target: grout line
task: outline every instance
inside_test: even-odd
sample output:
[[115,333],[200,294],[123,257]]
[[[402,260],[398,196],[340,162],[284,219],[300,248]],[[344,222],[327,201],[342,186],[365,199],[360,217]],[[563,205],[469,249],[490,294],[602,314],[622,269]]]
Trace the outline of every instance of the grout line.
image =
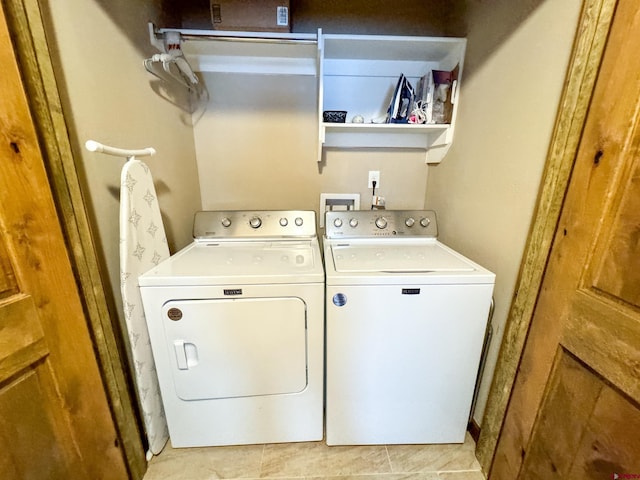
[[390,472],[390,473],[394,473],[394,470],[393,465],[391,461],[387,446],[388,445],[384,445],[385,450],[389,466]]
[[263,446],[261,454],[260,465],[258,474],[258,478],[263,478],[263,474],[264,458],[266,448],[266,444],[263,444]]

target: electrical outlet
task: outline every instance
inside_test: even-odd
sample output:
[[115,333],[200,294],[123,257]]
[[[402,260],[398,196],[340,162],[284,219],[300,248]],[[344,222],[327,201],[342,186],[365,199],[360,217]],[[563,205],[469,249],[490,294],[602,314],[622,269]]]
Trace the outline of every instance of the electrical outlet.
[[380,188],[380,171],[369,171],[368,174],[368,188],[373,188],[373,181],[377,182],[376,183],[376,188]]

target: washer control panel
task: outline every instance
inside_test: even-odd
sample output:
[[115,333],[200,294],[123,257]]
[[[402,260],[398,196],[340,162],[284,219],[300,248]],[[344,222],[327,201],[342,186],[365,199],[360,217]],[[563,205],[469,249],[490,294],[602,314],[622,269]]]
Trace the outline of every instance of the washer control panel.
[[316,220],[314,211],[282,210],[284,211],[200,211],[195,214],[193,230],[193,237],[197,240],[252,238],[279,237],[295,237],[308,238],[316,236]]
[[325,213],[326,238],[384,237],[403,236],[438,237],[437,224],[435,210],[361,210],[359,211],[330,211]]

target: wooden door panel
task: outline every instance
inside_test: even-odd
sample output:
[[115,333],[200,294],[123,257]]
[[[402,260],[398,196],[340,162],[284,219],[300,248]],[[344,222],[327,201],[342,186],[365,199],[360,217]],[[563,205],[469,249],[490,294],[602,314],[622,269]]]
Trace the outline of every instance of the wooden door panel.
[[[616,215],[611,215],[615,220],[609,232],[610,236],[599,243],[603,246],[604,252],[598,252],[601,257],[596,259],[599,269],[594,279],[593,286],[606,293],[634,307],[640,307],[640,269],[639,265],[640,253],[640,162],[636,161],[620,183],[619,190],[622,194],[621,204]],[[637,129],[634,140],[634,147],[628,154],[635,158],[640,154],[638,146],[640,136]]]
[[572,315],[567,319],[561,342],[562,346],[586,362],[601,375],[631,397],[640,400],[640,325],[638,313],[629,311],[610,299],[597,297],[586,292],[579,292],[573,304]]
[[640,423],[640,411],[638,404],[614,388],[603,378],[567,352],[560,350],[548,394],[520,476],[522,480],[601,479],[611,479],[615,473],[621,475],[639,473],[637,453],[640,449],[640,438],[637,434]]
[[0,302],[0,384],[41,359],[48,353],[43,330],[40,323],[37,310],[30,296],[19,294],[11,297]]
[[579,448],[583,434],[584,427],[588,421],[602,387],[601,383],[572,357],[559,349],[544,411],[539,421],[535,439],[531,442],[526,459],[523,478],[551,480],[573,478],[566,475],[572,467],[573,455]]
[[573,467],[566,478],[577,479],[591,479],[614,478],[615,473],[621,478],[636,478],[640,477],[638,453],[640,449],[640,405],[619,392],[603,381],[603,388],[597,399],[596,405],[587,425],[585,426],[581,444],[574,458]]
[[[69,426],[59,426],[56,421],[57,413],[51,409],[56,404],[50,399],[51,390],[42,379],[42,374],[47,375],[47,367],[42,363],[25,371],[15,380],[4,385],[0,390],[0,449],[16,475],[8,478],[23,479],[37,479],[41,478],[62,479],[72,471],[68,466],[74,463],[67,450],[71,447],[69,435],[63,435]],[[15,422],[18,417],[21,422]]]
[[4,241],[4,236],[0,235],[0,300],[18,292],[18,288],[15,277],[8,254],[7,253]]

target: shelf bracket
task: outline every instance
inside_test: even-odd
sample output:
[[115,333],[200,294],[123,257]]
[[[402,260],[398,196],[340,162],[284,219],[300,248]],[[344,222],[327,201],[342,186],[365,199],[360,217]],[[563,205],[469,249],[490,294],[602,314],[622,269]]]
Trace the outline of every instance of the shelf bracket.
[[154,23],[150,22],[149,21],[148,25],[150,41],[150,44],[162,53],[166,53],[165,49],[164,42],[160,39],[158,31]]

